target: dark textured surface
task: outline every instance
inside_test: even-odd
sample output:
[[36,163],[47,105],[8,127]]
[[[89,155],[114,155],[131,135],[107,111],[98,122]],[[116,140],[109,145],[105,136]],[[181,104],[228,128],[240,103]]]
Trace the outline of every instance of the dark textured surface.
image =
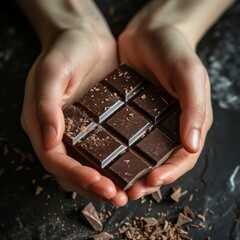
[[[78,196],[74,201],[68,195],[57,188],[57,184],[46,176],[45,172],[36,158],[27,137],[21,129],[19,121],[24,90],[24,82],[29,69],[40,50],[38,41],[34,33],[19,10],[10,0],[9,3],[1,3],[0,14],[0,124],[0,173],[4,169],[0,177],[0,239],[22,240],[20,239],[84,239],[95,233],[80,216],[79,212],[89,202],[88,198]],[[214,113],[214,121],[213,126],[208,136],[204,150],[195,168],[172,185],[179,185],[189,192],[176,203],[170,202],[165,200],[159,204],[150,202],[151,198],[149,196],[143,204],[139,201],[133,201],[123,208],[117,209],[101,201],[92,201],[98,212],[105,210],[111,212],[111,216],[104,223],[104,230],[112,233],[116,233],[127,217],[132,220],[135,216],[154,216],[159,218],[157,212],[169,213],[172,218],[184,205],[189,205],[194,212],[204,214],[206,221],[202,230],[191,228],[190,235],[195,239],[204,239],[209,236],[213,239],[240,240],[240,165],[239,148],[240,130],[239,126],[240,118],[240,83],[239,79],[240,73],[240,29],[240,4],[236,3],[209,31],[199,46],[198,51],[210,75],[212,86],[212,94]],[[117,35],[134,12],[135,7],[140,6],[143,1],[113,1],[108,0],[99,2],[116,35]],[[35,187],[41,185],[44,189],[39,196],[35,196]],[[170,187],[163,187],[163,196],[167,195]],[[109,11],[109,4],[116,2],[114,10]],[[211,209],[215,213],[211,215],[206,209]],[[189,202],[190,195],[193,194],[193,200]],[[150,203],[152,211],[148,210]]]

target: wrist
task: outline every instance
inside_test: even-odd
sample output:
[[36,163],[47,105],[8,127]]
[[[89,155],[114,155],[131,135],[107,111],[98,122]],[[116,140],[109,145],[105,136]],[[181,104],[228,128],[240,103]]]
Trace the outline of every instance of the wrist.
[[183,34],[185,38],[194,49],[205,33],[211,26],[221,15],[235,0],[224,0],[220,2],[217,0],[210,0],[196,1],[188,0],[174,1],[152,0],[138,13],[130,23],[126,29],[133,32],[136,34],[138,33],[147,34],[150,32],[155,32],[160,30],[160,32],[165,32],[165,29],[169,29],[169,28],[177,30]]
[[89,33],[93,33],[95,36],[100,35],[109,37],[113,37],[108,27],[104,18],[92,0],[71,1],[65,0],[50,0],[52,1],[44,0],[39,1],[37,0],[18,0],[18,2],[30,21],[38,35],[41,42],[43,48],[45,48],[59,35],[63,32],[68,30],[85,31]]

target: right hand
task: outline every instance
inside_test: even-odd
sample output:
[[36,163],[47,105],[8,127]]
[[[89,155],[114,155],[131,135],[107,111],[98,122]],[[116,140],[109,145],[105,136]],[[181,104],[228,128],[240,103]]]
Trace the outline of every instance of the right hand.
[[117,188],[111,180],[103,176],[94,169],[82,165],[77,161],[67,155],[65,147],[62,141],[62,137],[64,132],[64,119],[62,108],[71,103],[86,92],[93,85],[104,77],[117,66],[117,57],[116,44],[114,39],[106,26],[102,28],[92,26],[83,26],[83,29],[73,29],[65,30],[59,33],[50,44],[46,45],[32,67],[27,78],[24,101],[21,119],[22,126],[30,139],[37,155],[45,169],[49,172],[54,175],[59,184],[65,189],[89,196],[106,199],[116,205],[121,206],[127,203],[127,196],[125,192]]

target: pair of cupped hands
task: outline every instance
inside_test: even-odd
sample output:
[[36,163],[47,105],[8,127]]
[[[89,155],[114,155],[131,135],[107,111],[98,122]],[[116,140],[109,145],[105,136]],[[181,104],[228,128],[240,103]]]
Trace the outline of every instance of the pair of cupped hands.
[[[47,171],[54,175],[58,183],[65,189],[96,198],[104,199],[118,206],[124,206],[130,199],[134,200],[153,192],[163,185],[170,184],[192,168],[195,164],[203,148],[206,136],[212,122],[212,115],[209,80],[206,70],[195,52],[197,41],[186,32],[183,24],[172,24],[165,21],[161,21],[161,17],[154,19],[154,13],[146,9],[136,15],[116,41],[112,35],[105,21],[99,13],[96,17],[88,17],[79,27],[66,28],[56,32],[50,37],[42,38],[42,51],[32,67],[27,78],[23,108],[21,120],[23,128],[29,137],[36,153],[42,164]],[[74,159],[68,156],[62,139],[65,127],[64,123],[63,108],[77,99],[89,90],[92,86],[103,78],[122,62],[127,63],[148,79],[159,82],[169,93],[179,100],[182,111],[180,122],[181,147],[161,166],[153,170],[143,179],[126,191],[119,188],[109,179],[90,167],[84,166]]]

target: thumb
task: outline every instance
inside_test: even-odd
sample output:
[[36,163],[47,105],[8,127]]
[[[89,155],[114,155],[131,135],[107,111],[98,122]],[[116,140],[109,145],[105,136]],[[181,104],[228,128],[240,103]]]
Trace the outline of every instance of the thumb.
[[180,122],[180,131],[181,135],[182,143],[186,150],[193,153],[198,151],[200,146],[200,141],[203,129],[204,123],[206,119],[207,104],[206,89],[207,78],[207,74],[205,69],[199,60],[195,57],[186,54],[184,59],[176,64],[176,70],[173,82],[179,99],[182,111]]
[[37,117],[41,130],[43,147],[46,149],[54,148],[62,141],[62,137],[64,130],[64,118],[62,110],[63,99],[63,95],[65,91],[67,85],[70,78],[70,71],[66,68],[66,64],[61,64],[54,54],[50,54],[42,60],[39,64],[37,68],[37,98],[36,111]]

